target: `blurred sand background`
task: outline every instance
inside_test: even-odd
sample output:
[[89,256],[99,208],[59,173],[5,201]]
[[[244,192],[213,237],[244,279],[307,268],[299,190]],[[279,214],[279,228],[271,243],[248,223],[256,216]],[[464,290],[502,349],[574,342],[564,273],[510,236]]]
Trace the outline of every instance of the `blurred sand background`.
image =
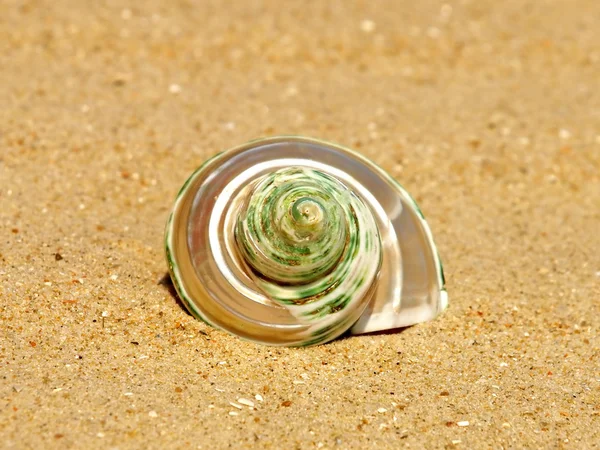
[[[9,449],[258,448],[598,448],[600,439],[600,5],[597,0],[315,1],[28,1],[1,0],[0,19],[0,447]],[[209,155],[256,137],[292,132],[338,142],[358,150],[388,170],[415,196],[429,221],[446,268],[451,307],[440,319],[395,333],[343,338],[324,346],[305,349],[270,348],[247,343],[196,321],[183,310],[164,281],[163,227],[175,195],[187,176]],[[255,408],[230,406],[241,398],[253,401]]]

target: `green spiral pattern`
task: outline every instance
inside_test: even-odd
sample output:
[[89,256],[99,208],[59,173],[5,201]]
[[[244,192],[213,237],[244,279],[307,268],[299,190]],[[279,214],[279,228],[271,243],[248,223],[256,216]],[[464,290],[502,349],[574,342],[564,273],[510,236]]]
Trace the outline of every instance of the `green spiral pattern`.
[[321,320],[340,313],[338,320],[343,320],[343,311],[365,303],[365,294],[377,277],[381,263],[382,253],[378,227],[369,207],[341,182],[326,173],[303,167],[293,167],[278,170],[268,174],[256,181],[242,206],[235,228],[235,238],[241,258],[260,289],[271,299],[284,306],[296,317],[305,323],[319,322],[319,326],[331,327],[337,319]]

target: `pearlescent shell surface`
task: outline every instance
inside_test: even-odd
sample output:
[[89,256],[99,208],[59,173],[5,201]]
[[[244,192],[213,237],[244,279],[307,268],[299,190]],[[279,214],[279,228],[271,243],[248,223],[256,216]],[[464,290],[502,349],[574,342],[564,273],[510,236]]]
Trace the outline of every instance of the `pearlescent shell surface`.
[[239,215],[235,235],[242,260],[251,267],[250,271],[258,286],[270,299],[283,306],[301,323],[311,325],[318,322],[320,327],[335,325],[342,315],[337,313],[347,308],[360,308],[364,303],[365,296],[376,279],[381,263],[381,245],[377,225],[370,210],[355,194],[339,181],[325,173],[299,166],[277,170],[258,179],[250,189]]
[[447,304],[441,265],[427,225],[417,206],[405,190],[382,170],[360,155],[337,145],[302,137],[277,137],[252,142],[220,154],[205,163],[184,183],[165,229],[167,257],[173,281],[184,303],[193,314],[211,324],[246,339],[273,345],[311,345],[331,340],[352,327],[353,334],[411,325],[435,317]]

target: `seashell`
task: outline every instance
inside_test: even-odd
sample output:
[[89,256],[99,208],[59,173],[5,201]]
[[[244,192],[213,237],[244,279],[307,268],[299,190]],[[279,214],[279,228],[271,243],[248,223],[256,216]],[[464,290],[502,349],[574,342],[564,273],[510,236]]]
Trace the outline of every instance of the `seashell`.
[[354,334],[404,327],[432,319],[446,308],[448,300],[444,285],[443,271],[428,225],[414,200],[394,179],[373,163],[357,153],[337,145],[309,138],[284,136],[257,140],[219,154],[207,161],[191,175],[180,190],[166,227],[166,255],[172,280],[181,299],[191,313],[209,324],[249,340],[265,344],[296,346],[324,343],[349,330]]

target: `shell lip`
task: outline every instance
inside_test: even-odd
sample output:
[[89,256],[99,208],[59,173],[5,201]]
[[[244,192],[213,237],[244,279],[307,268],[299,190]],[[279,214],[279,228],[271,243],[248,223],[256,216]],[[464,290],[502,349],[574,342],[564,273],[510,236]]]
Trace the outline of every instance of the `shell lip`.
[[[216,155],[208,160],[191,175],[180,190],[166,227],[165,238],[166,252],[169,269],[175,287],[184,304],[193,315],[212,325],[251,341],[274,345],[311,345],[331,340],[349,328],[352,335],[407,326],[432,319],[447,307],[448,299],[444,284],[443,269],[428,225],[415,201],[402,186],[381,168],[361,154],[339,145],[300,136],[275,136],[255,140]],[[262,163],[267,170],[293,160],[308,164],[328,166],[338,176],[346,177],[374,212],[382,229],[384,261],[378,284],[372,291],[370,302],[361,310],[349,315],[343,327],[332,333],[311,329],[305,325],[284,321],[276,324],[268,314],[256,316],[247,315],[245,309],[234,303],[224,304],[218,302],[218,295],[224,293],[213,289],[210,283],[202,283],[198,280],[188,242],[190,216],[197,202],[197,191],[214,182],[220,177],[227,177],[227,171],[240,162],[245,155],[252,158],[244,164],[244,169]],[[286,150],[280,155],[269,147]],[[420,259],[427,263],[418,267]]]

